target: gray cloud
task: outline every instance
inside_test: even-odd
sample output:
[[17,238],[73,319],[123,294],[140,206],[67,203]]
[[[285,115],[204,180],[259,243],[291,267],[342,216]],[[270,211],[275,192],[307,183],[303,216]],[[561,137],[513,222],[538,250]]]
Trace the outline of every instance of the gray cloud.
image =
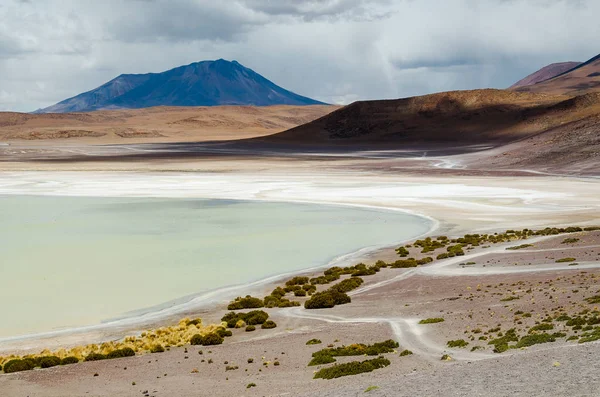
[[586,60],[600,52],[596,44],[600,29],[596,19],[600,12],[600,2],[593,0],[351,0],[233,0],[225,2],[210,0],[110,0],[99,2],[37,0],[33,2],[15,0],[0,2],[0,110],[31,111],[96,87],[119,74],[157,72],[188,63],[208,59],[235,59],[287,89],[328,102],[345,103],[360,99],[394,98],[447,90],[507,86],[548,63],[571,60]]
[[391,6],[391,0],[313,0],[309,1],[287,0],[244,0],[243,3],[248,7],[256,11],[275,16],[286,16],[301,19],[305,21],[326,20],[339,20],[344,18],[356,21],[370,21],[384,18],[391,15],[392,11],[388,9],[381,9],[382,6]]
[[[139,1],[131,1],[121,7],[121,14],[108,25],[113,39],[127,41],[145,41],[149,42],[161,40],[168,41],[177,41],[214,40],[229,41],[242,39],[241,35],[256,27],[268,22],[267,17],[258,14],[236,2],[200,1],[187,0],[174,2],[145,0],[141,5]],[[108,3],[111,8],[116,5]]]

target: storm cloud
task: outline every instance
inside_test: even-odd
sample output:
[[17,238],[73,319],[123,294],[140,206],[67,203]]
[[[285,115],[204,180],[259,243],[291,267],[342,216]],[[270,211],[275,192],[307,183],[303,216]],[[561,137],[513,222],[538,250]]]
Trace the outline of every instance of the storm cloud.
[[584,61],[600,52],[595,43],[600,32],[597,17],[600,13],[600,2],[593,0],[314,0],[226,0],[137,0],[92,2],[73,0],[43,0],[29,1],[5,0],[0,5],[0,110],[31,111],[96,87],[120,74],[156,72],[197,61],[222,58],[238,61],[291,91],[330,103],[347,103],[360,99],[395,98],[447,90],[489,87],[504,88],[546,64],[563,61]]

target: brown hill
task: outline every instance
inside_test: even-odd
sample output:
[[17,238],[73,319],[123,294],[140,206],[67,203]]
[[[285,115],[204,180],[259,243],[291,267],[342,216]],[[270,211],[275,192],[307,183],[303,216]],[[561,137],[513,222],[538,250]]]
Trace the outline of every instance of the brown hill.
[[554,63],[546,66],[520,80],[508,88],[512,89],[533,85],[552,78],[557,76],[574,68],[582,64],[579,62],[562,62],[560,63]]
[[282,106],[261,107],[241,106],[191,107],[159,107],[131,110],[117,110],[82,113],[63,113],[34,114],[7,112],[0,112],[0,141],[34,141],[38,144],[45,142],[50,143],[57,139],[70,142],[102,143],[161,142],[188,141],[227,140],[268,135],[306,123],[329,113],[340,107],[324,105],[304,106]]
[[481,90],[449,92],[396,100],[356,102],[307,124],[261,139],[265,141],[276,142],[327,144],[346,144],[350,143],[367,144],[380,144],[390,147],[404,145],[441,144],[469,145],[482,143],[498,145],[525,138],[563,124],[580,120],[600,113],[600,98],[594,94],[571,98],[564,96],[487,89]]
[[516,91],[555,94],[561,94],[573,96],[582,94],[587,92],[600,91],[600,54],[586,62],[568,71],[548,80],[533,85],[516,88]]
[[492,150],[488,152],[481,152],[474,161],[469,164],[470,168],[487,169],[511,168],[516,169],[534,169],[538,171],[563,174],[596,175],[600,172],[600,114],[598,110],[600,102],[600,93],[591,93],[556,105],[555,108],[563,110],[570,109],[596,109],[595,113],[578,120],[555,127],[543,132]]

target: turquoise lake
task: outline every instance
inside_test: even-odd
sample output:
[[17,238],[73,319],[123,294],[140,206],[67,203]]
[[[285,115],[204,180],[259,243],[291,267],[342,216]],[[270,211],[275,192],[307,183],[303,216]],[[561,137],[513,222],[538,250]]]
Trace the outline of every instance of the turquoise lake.
[[324,265],[336,257],[366,247],[388,245],[426,233],[431,228],[431,220],[405,213],[353,207],[266,202],[190,199],[117,198],[30,196],[0,196],[0,338],[94,324],[134,311],[162,304],[179,298],[230,285],[241,284],[282,273]]

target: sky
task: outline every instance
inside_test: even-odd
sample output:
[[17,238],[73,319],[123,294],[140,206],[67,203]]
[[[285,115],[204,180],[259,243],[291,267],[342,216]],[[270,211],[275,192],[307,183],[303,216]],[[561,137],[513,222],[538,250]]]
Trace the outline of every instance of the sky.
[[584,61],[600,53],[599,0],[223,0],[0,0],[0,111],[32,111],[92,89],[123,73],[159,72],[197,61],[223,58],[238,61],[288,90],[329,103],[346,104],[357,100],[397,98],[458,89],[504,88],[549,63],[565,61]]

